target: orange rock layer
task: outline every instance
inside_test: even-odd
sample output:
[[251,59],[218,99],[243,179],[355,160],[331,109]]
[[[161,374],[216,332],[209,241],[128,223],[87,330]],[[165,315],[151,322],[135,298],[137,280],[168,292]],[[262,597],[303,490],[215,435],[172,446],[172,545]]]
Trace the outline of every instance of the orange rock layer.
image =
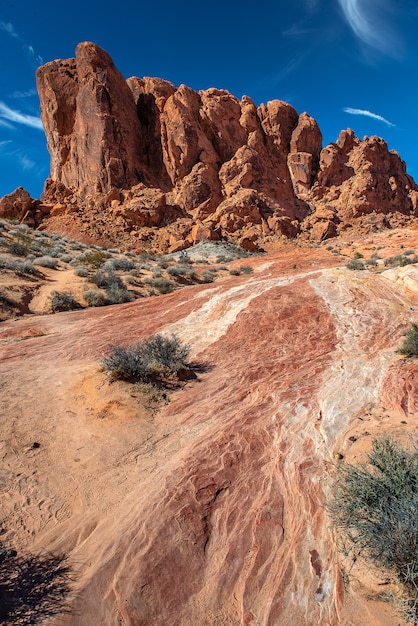
[[[416,390],[418,371],[395,354],[404,331],[415,317],[417,276],[413,267],[403,268],[396,275],[357,273],[334,267],[335,259],[317,250],[299,251],[298,269],[291,269],[292,252],[251,260],[255,273],[128,304],[7,322],[0,328],[3,412],[7,416],[0,444],[6,492],[2,504],[6,540],[26,549],[65,552],[74,571],[75,587],[69,613],[60,617],[60,624],[198,625],[277,625],[398,624],[389,609],[367,605],[362,597],[345,596],[334,534],[325,509],[336,454],[353,454],[389,425],[395,434],[412,432],[417,423]],[[171,403],[152,419],[137,403],[135,388],[123,383],[107,383],[98,363],[109,342],[126,344],[156,332],[175,333],[190,344],[199,377],[174,394]]]

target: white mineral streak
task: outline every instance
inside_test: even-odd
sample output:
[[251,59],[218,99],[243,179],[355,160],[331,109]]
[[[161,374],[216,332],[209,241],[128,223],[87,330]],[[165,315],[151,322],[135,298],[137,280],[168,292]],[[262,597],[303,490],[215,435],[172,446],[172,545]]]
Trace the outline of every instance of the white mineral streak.
[[[384,275],[373,277],[374,289],[379,288],[382,296],[380,300],[381,317],[377,319],[373,301],[373,292],[369,287],[369,281],[366,273],[358,275],[352,272],[337,270],[325,270],[320,276],[311,280],[310,284],[315,291],[327,304],[334,317],[339,341],[332,364],[324,373],[323,382],[318,393],[318,398],[322,415],[320,430],[331,453],[337,436],[342,433],[350,421],[357,415],[371,407],[380,397],[382,382],[395,357],[396,345],[389,344],[371,352],[363,347],[374,326],[382,323],[382,317],[389,330],[394,324],[395,316],[399,313],[394,306],[395,299],[404,300],[403,312],[409,310],[406,299],[397,286],[390,283]],[[366,306],[359,307],[355,300],[356,289],[366,301]]]

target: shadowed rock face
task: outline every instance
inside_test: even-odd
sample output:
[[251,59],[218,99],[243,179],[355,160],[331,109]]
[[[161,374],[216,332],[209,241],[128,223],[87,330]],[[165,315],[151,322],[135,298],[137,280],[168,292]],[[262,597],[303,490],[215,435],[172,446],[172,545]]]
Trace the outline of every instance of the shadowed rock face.
[[[255,273],[116,307],[27,318],[1,325],[3,387],[0,396],[7,418],[3,423],[0,451],[7,494],[1,505],[5,540],[29,549],[67,554],[75,585],[68,614],[59,618],[59,624],[81,625],[97,623],[109,625],[239,626],[243,624],[303,626],[399,625],[399,617],[379,621],[376,601],[354,615],[346,606],[334,536],[324,506],[337,453],[347,454],[361,442],[365,445],[388,424],[390,410],[395,433],[414,432],[417,416],[417,366],[403,363],[395,351],[414,314],[411,310],[418,291],[415,267],[402,268],[379,275],[331,268],[335,260],[318,250],[298,250],[298,270],[289,270],[294,252],[251,260]],[[135,386],[107,382],[98,369],[101,356],[109,343],[130,343],[156,332],[176,333],[192,347],[192,359],[203,366],[198,380],[185,386],[157,416],[149,417],[135,401]],[[348,596],[356,605],[361,599],[350,585]]]
[[[322,136],[317,124],[307,113],[298,114],[288,103],[273,101],[258,107],[246,96],[239,100],[226,91],[212,88],[198,93],[183,85],[177,88],[169,82],[155,78],[123,78],[106,52],[93,43],[85,42],[77,46],[75,59],[47,63],[37,71],[37,80],[43,121],[51,157],[51,173],[42,198],[44,205],[59,205],[59,209],[50,209],[49,227],[74,232],[82,230],[85,237],[97,240],[124,242],[126,246],[174,250],[194,243],[201,237],[212,239],[231,238],[249,249],[256,249],[278,236],[299,236],[318,240],[333,236],[356,220],[367,229],[377,221],[367,223],[366,214],[384,214],[389,225],[394,214],[403,215],[395,224],[417,214],[418,190],[397,154],[389,151],[384,141],[375,137],[360,142],[350,130],[343,131],[337,142],[322,149]],[[164,197],[160,210],[153,220],[139,215],[158,188]],[[97,219],[96,208],[103,218],[104,225]],[[45,219],[45,211],[37,217]]]

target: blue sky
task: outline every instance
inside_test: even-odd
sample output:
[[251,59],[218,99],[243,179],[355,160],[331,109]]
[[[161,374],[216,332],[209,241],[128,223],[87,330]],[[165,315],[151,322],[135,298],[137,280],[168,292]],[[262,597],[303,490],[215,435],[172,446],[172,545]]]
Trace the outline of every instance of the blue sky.
[[300,113],[306,111],[316,119],[323,133],[324,145],[335,141],[341,129],[352,128],[359,137],[377,135],[384,138],[406,163],[408,172],[418,181],[418,123],[417,119],[418,83],[418,1],[411,0],[267,0],[263,3],[226,0],[207,3],[185,0],[176,4],[165,0],[152,3],[141,0],[106,3],[102,0],[75,0],[64,7],[58,7],[56,1],[2,0],[0,8],[0,197],[21,185],[34,197],[39,197],[49,172],[49,157],[39,115],[39,104],[35,83],[35,67],[52,60],[72,57],[78,42],[88,40],[97,43],[109,53],[123,76],[158,76],[179,85],[183,83],[196,90],[214,87],[227,89],[236,96],[248,95],[258,104],[274,99],[286,100]]

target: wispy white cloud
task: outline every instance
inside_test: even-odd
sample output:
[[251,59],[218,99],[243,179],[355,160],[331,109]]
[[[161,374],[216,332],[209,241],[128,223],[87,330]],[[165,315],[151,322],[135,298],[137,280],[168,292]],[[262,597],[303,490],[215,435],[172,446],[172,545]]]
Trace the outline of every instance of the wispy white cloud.
[[390,14],[392,10],[391,4],[392,0],[337,0],[343,12],[345,18],[357,38],[369,46],[387,55],[398,59],[402,53],[402,44],[398,36],[390,24]]
[[9,122],[20,124],[34,128],[38,129],[43,130],[43,126],[40,118],[38,117],[22,113],[20,111],[12,109],[5,104],[4,102],[0,101],[0,118]]
[[321,1],[322,0],[302,0],[303,5],[304,3],[305,10],[309,12],[313,12],[319,5]]
[[391,127],[395,127],[396,125],[392,123],[382,116],[374,113],[367,110],[359,109],[350,107],[346,107],[342,110],[348,114],[364,116],[369,117],[382,122]]
[[18,90],[13,92],[11,96],[13,98],[19,99],[22,98],[29,98],[37,94],[37,92],[36,88],[32,88],[24,91],[20,91]]
[[8,122],[5,120],[0,118],[0,127],[10,129],[8,130],[13,130],[13,125]]
[[22,153],[21,153],[17,155],[21,166],[23,170],[30,170],[34,168],[36,164],[36,163],[24,154]]
[[311,31],[311,29],[307,28],[304,26],[305,22],[304,21],[300,21],[295,23],[287,29],[282,32],[283,36],[295,37],[299,37],[308,35]]
[[31,66],[35,68],[43,63],[43,58],[35,53],[33,46],[28,43],[25,38],[20,35],[12,24],[8,22],[0,21],[0,31],[4,32],[9,36],[19,42],[21,45],[22,50],[26,56]]
[[7,22],[1,21],[0,22],[0,29],[7,33],[10,36],[17,39],[21,39],[20,38],[18,34],[15,30],[12,24]]
[[43,167],[40,167],[39,162],[33,159],[33,155],[29,156],[26,150],[11,140],[0,141],[0,157],[9,160],[13,160],[13,162],[16,166],[20,165],[21,170],[25,171],[32,170],[36,173],[40,174],[43,170]]

